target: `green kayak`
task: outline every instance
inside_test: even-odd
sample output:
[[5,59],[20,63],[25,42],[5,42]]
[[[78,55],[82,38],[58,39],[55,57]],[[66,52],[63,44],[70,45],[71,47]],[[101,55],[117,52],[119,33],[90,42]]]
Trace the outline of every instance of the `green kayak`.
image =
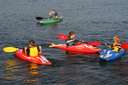
[[48,19],[44,19],[38,22],[41,24],[52,24],[61,22],[63,19],[61,18],[54,19],[52,18],[46,18]]

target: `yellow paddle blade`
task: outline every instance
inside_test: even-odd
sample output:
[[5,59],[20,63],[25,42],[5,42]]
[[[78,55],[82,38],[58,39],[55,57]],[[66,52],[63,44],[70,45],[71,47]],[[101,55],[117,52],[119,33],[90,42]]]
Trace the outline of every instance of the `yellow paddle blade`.
[[19,48],[11,47],[4,47],[3,50],[4,52],[8,52],[8,53],[12,52],[16,52],[18,49]]

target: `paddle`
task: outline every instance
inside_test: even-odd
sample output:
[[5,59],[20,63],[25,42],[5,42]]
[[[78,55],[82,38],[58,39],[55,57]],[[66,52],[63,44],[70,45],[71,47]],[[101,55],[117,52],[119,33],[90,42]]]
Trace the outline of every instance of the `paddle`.
[[[66,34],[63,34],[63,33],[59,33],[56,38],[60,40],[67,40],[68,39],[68,36]],[[93,46],[100,46],[103,45],[103,43],[99,41],[90,41],[90,42],[85,42],[86,43],[90,44],[90,45],[93,45]],[[84,43],[84,42],[83,43]]]
[[91,41],[87,43],[94,46],[99,46],[103,45],[103,43],[99,41]]
[[36,20],[41,20],[45,18],[42,17],[35,17]]
[[122,48],[126,50],[128,50],[128,42],[123,42],[121,45]]
[[62,40],[67,40],[68,38],[69,37],[65,34],[61,33],[59,33],[56,38]]
[[13,47],[9,46],[11,47],[4,47],[3,50],[4,52],[9,53],[15,52],[20,48]]

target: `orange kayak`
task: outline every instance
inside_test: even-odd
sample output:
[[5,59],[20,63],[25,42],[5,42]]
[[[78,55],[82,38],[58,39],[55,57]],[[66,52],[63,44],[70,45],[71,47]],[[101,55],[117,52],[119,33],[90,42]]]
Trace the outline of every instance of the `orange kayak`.
[[43,56],[31,57],[24,54],[22,49],[19,49],[15,54],[17,58],[21,59],[22,60],[26,61],[37,64],[44,65],[51,65],[52,63]]

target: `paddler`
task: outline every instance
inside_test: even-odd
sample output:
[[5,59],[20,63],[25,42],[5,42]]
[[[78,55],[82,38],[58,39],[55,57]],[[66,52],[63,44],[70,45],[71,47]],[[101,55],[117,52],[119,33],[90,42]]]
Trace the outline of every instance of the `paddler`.
[[76,38],[76,33],[72,31],[71,30],[68,34],[68,39],[65,41],[67,46],[71,46],[77,44],[79,42]]
[[120,39],[118,35],[116,35],[113,37],[113,41],[114,41],[112,45],[111,46],[112,50],[116,52],[119,52],[121,48]]
[[55,9],[51,9],[48,14],[49,16],[49,18],[58,18],[58,14],[56,10]]
[[[72,46],[78,44],[80,44],[85,41],[80,41],[76,39],[76,33],[72,31],[71,30],[68,34],[68,38],[69,39],[65,40],[67,46]],[[57,44],[52,43],[51,43],[49,47],[53,47]]]
[[24,53],[29,56],[34,57],[40,56],[42,54],[42,50],[40,45],[39,47],[38,45],[34,40],[30,40],[28,43],[28,46],[24,48]]

